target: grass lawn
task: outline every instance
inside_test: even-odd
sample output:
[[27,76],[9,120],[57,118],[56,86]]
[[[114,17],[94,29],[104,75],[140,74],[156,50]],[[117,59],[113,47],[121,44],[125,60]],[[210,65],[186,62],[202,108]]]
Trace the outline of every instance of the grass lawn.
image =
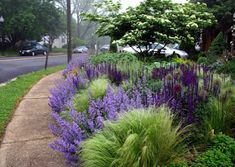
[[67,49],[65,48],[53,48],[52,51],[52,53],[67,53]]
[[11,51],[6,51],[3,53],[4,52],[0,52],[0,57],[12,57],[19,56],[19,53],[17,51],[9,50]]
[[30,89],[35,83],[45,76],[63,69],[65,68],[65,65],[60,65],[62,66],[51,67],[46,70],[42,70],[20,76],[14,81],[9,83],[9,84],[0,87],[0,142],[2,138],[5,131],[5,129],[9,121],[10,121],[15,109],[21,100],[22,98]]

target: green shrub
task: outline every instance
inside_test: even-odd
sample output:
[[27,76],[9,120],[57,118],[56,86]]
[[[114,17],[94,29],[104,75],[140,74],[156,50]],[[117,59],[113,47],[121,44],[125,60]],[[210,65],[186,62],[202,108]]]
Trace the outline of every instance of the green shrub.
[[148,88],[153,91],[156,92],[160,90],[161,89],[163,85],[163,81],[161,80],[156,80],[158,81],[152,80],[148,80]]
[[235,140],[228,136],[221,134],[219,134],[212,138],[210,142],[209,141],[210,147],[210,149],[204,153],[198,156],[193,164],[193,167],[202,167],[206,166],[215,167],[219,166],[228,167],[234,166],[235,162]]
[[221,56],[223,52],[225,49],[225,44],[222,32],[221,31],[213,41],[211,44],[211,45],[208,51],[208,55],[210,58],[211,59],[216,59],[220,56]]
[[210,141],[210,145],[212,146],[212,149],[215,149],[220,151],[229,157],[230,157],[230,158],[235,165],[235,140],[232,138],[228,136],[221,134],[220,134],[216,136]]
[[143,62],[139,61],[127,62],[129,61],[125,62],[127,61],[120,61],[115,65],[117,65],[117,69],[123,72],[130,72],[130,77],[134,77],[134,79],[137,73],[141,73],[143,69]]
[[230,60],[232,61],[229,61],[225,63],[221,66],[217,68],[217,72],[219,73],[230,74],[233,79],[235,79],[235,60]]
[[214,150],[209,150],[204,153],[198,157],[195,161],[192,166],[195,167],[232,167],[233,165],[230,158],[225,154],[223,153],[219,150],[213,149]]
[[213,69],[217,68],[220,64],[220,63],[215,60],[217,59],[213,59],[206,57],[200,57],[197,62],[197,63],[201,65],[205,65]]
[[165,68],[169,67],[173,65],[177,65],[177,63],[169,61],[165,61],[157,60],[159,61],[155,61],[146,63],[144,67],[149,71],[147,72],[151,72],[154,68],[166,67]]
[[188,59],[181,58],[175,57],[173,58],[172,58],[171,62],[173,62],[179,64],[189,64],[189,65],[193,63],[193,62]]
[[206,57],[206,53],[205,52],[201,52],[197,54],[198,59],[199,58],[202,57]]
[[104,53],[106,54],[101,54],[97,56],[92,56],[90,59],[93,64],[107,63],[116,64],[119,62],[132,62],[137,61],[137,59],[133,54],[129,53]]
[[208,63],[208,59],[205,57],[200,57],[199,59],[198,57],[197,63],[203,65],[207,65]]
[[182,161],[184,162],[179,162],[173,163],[167,166],[168,167],[188,167],[187,162],[186,162]]
[[90,59],[92,63],[92,64],[96,64],[105,63],[113,64],[117,65],[117,69],[123,72],[130,72],[132,76],[139,71],[143,70],[143,62],[139,61],[137,58],[137,57],[130,53],[126,53],[125,52],[121,53],[109,53],[101,54],[97,56],[92,56]]
[[96,100],[97,99],[100,97],[101,99],[105,94],[106,90],[109,83],[107,79],[100,78],[91,82],[88,88],[81,91],[76,95],[74,97],[73,101],[74,107],[76,110],[77,111],[82,112],[88,109],[89,99],[89,97]]
[[185,129],[180,128],[180,125],[176,126],[173,125],[173,116],[169,109],[165,107],[159,107],[161,108],[133,110],[122,115],[117,121],[111,122],[106,122],[103,130],[82,143],[82,151],[81,156],[84,167],[107,167],[112,166],[125,167],[129,166],[142,167],[154,167],[168,165],[178,159],[182,158],[188,150],[186,146],[185,139],[187,137],[182,137],[183,133]]

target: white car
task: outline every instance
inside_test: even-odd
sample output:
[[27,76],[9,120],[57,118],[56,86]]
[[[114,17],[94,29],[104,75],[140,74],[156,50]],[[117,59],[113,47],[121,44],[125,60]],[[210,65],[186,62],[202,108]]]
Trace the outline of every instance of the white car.
[[73,49],[73,53],[87,53],[88,52],[88,48],[85,46],[78,46],[80,47],[75,47],[77,48]]
[[141,48],[136,47],[138,46],[133,46],[131,47],[129,45],[125,46],[122,50],[123,52],[127,52],[132,53],[134,54],[145,50],[145,48],[141,46]]
[[131,47],[129,46],[125,46],[122,50],[123,52],[127,52],[135,54],[136,52],[136,50],[132,48],[138,48],[135,46]]
[[[163,44],[155,43],[156,44],[152,44],[150,50],[149,48],[149,52],[152,52],[157,53],[159,49],[161,49],[160,54],[165,55],[165,57],[168,57],[174,54],[174,53],[179,57],[183,58],[187,58],[189,55],[185,51],[177,49],[174,47],[168,47],[172,45],[166,45],[165,48]],[[146,50],[147,49],[143,46],[142,45],[139,49],[137,46],[129,47],[131,46],[127,46],[123,48],[124,53],[125,52],[134,53],[132,54]],[[174,46],[179,46],[177,45],[173,45]]]
[[103,45],[100,49],[101,52],[108,52],[110,49],[110,45],[106,44],[107,45]]
[[161,49],[160,54],[165,55],[165,57],[168,57],[174,55],[172,54],[176,54],[178,57],[183,58],[188,58],[189,54],[188,56],[188,53],[182,50],[177,49],[173,47],[173,48],[168,46],[171,46],[169,45],[168,45],[164,47],[164,45],[162,44],[156,43],[152,45],[150,51],[151,53],[151,51],[158,52],[159,49]]

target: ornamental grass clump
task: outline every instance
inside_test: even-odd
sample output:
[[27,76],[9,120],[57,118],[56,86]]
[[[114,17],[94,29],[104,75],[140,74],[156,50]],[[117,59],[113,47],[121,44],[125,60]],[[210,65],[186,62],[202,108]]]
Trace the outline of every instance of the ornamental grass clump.
[[107,88],[109,83],[108,79],[103,78],[99,78],[91,82],[88,88],[83,90],[76,95],[74,96],[73,100],[74,108],[79,112],[87,111],[89,103],[89,98],[96,100],[99,98],[103,98],[104,94],[105,96],[106,90]]
[[213,97],[210,98],[208,103],[206,105],[206,109],[205,111],[206,115],[204,118],[204,127],[206,128],[207,132],[213,130],[215,134],[222,132],[226,134],[232,134],[232,126],[234,125],[235,121],[235,97],[234,86],[231,85],[230,87],[224,88],[221,89],[221,92],[217,98]]
[[154,167],[167,165],[184,157],[184,156],[188,151],[184,134],[186,132],[185,129],[180,128],[180,125],[174,125],[174,116],[167,107],[161,106],[163,107],[152,109],[154,108],[146,109],[136,109],[121,115],[117,121],[111,122],[105,122],[104,129],[82,143],[82,151],[81,156],[82,162],[82,166],[87,167],[108,167],[112,166],[123,167],[131,166],[140,167]]

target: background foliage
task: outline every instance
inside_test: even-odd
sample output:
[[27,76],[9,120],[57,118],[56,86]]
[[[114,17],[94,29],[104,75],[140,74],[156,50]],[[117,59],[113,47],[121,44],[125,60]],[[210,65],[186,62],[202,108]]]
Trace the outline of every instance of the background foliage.
[[22,1],[18,0],[10,1],[12,0],[1,0],[0,4],[0,8],[2,12],[1,14],[4,17],[5,21],[3,25],[3,31],[6,38],[5,44],[5,48],[14,47],[19,42],[25,40],[41,40],[42,36],[49,35],[53,38],[57,37],[57,36],[62,34],[65,30],[65,17],[63,13],[59,9],[55,7],[53,1],[49,0],[42,1],[40,0],[26,0]]
[[[175,4],[168,0],[146,0],[135,8],[128,8],[126,12],[120,13],[117,12],[120,7],[118,4],[112,4],[108,5],[111,14],[107,15],[97,15],[87,14],[87,19],[92,21],[96,21],[100,23],[99,29],[97,31],[98,35],[103,36],[108,35],[117,42],[122,45],[138,46],[140,50],[139,53],[144,55],[145,54],[151,54],[150,49],[150,45],[156,42],[159,42],[164,44],[175,43],[180,43],[186,41],[189,43],[195,42],[195,36],[199,31],[199,30],[207,27],[215,23],[215,17],[210,13],[209,13],[205,4],[195,4],[191,3],[181,4]],[[144,46],[146,48],[142,51],[140,46]]]

